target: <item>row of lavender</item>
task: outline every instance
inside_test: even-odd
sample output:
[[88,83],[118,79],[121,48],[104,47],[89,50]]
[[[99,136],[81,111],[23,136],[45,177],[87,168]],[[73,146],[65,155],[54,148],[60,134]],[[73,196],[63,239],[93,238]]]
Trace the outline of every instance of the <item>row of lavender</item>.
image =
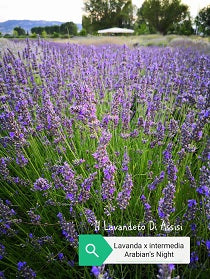
[[[170,48],[146,48],[130,49],[125,46],[84,46],[48,43],[40,40],[17,43],[0,51],[0,100],[1,104],[0,119],[1,136],[0,141],[0,171],[1,175],[0,202],[0,252],[1,278],[11,278],[16,275],[25,278],[50,278],[56,278],[58,272],[64,278],[68,276],[79,278],[87,278],[91,275],[89,269],[78,267],[77,245],[79,233],[94,233],[96,221],[105,220],[107,224],[140,224],[144,226],[151,220],[158,226],[164,221],[166,225],[164,229],[152,232],[147,229],[139,232],[127,232],[127,235],[186,235],[191,237],[191,262],[189,266],[177,266],[176,272],[173,265],[159,267],[159,278],[170,278],[172,273],[191,278],[192,268],[201,276],[205,274],[210,246],[208,239],[209,225],[209,141],[208,137],[210,58],[194,49]],[[134,274],[148,273],[148,278],[152,278],[158,271],[155,266],[134,268],[111,267],[93,267],[91,274],[98,278],[122,277],[124,273],[129,278],[135,278]],[[123,232],[110,231],[96,231],[96,233],[121,236]],[[177,231],[169,225],[184,228]]]

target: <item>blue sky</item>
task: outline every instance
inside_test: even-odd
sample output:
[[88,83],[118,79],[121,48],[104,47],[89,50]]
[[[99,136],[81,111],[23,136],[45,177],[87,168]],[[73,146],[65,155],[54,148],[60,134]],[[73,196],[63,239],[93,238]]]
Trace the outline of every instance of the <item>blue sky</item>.
[[[42,20],[56,20],[64,22],[68,21],[72,21],[76,23],[81,23],[82,19],[82,14],[83,0],[37,0],[0,0],[0,22],[5,21],[11,19],[19,19]],[[210,4],[210,0],[182,0],[182,2],[188,4],[190,7],[191,13],[194,17],[196,15],[198,10]],[[138,7],[140,7],[144,0],[133,0],[133,4],[134,4]]]

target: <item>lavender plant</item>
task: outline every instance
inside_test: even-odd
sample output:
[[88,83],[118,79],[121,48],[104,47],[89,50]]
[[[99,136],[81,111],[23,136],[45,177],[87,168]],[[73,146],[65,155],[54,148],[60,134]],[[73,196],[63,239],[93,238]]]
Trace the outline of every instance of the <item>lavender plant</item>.
[[[96,46],[87,46],[49,42],[38,39],[33,41],[10,42],[0,53],[0,231],[0,278],[7,278],[126,278],[156,278],[157,271],[159,278],[205,278],[209,253],[209,218],[210,214],[209,179],[209,102],[210,56],[192,48],[173,47],[131,48],[116,45]],[[147,223],[152,220],[158,228],[154,235],[191,236],[191,263],[187,265],[164,265],[156,266],[152,265],[84,267],[78,267],[78,235],[82,233],[121,236],[121,231],[95,231],[94,223],[103,220],[108,224],[117,225]],[[161,230],[159,225],[163,220],[167,225],[180,223],[184,229],[176,232],[170,229]],[[141,235],[136,231],[123,231],[123,235],[134,236]],[[147,230],[140,233],[145,236],[152,234]]]

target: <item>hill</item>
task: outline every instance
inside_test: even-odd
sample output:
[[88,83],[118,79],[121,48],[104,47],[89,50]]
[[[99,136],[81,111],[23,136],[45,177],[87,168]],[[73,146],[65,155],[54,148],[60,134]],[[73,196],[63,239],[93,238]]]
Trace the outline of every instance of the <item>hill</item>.
[[[10,34],[12,33],[14,28],[18,26],[22,27],[27,33],[27,31],[30,33],[31,28],[36,27],[40,27],[56,25],[60,25],[65,22],[56,21],[52,21],[34,20],[7,20],[9,21],[1,22],[0,23],[0,31],[2,34],[6,34],[6,33]],[[82,26],[81,24],[77,24],[78,28],[78,30],[81,30]]]

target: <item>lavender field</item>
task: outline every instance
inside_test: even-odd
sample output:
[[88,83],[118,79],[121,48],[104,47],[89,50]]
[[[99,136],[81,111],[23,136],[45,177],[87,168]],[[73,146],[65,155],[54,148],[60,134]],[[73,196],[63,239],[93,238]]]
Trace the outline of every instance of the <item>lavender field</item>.
[[[208,278],[208,257],[210,253],[209,228],[210,209],[209,190],[209,162],[210,156],[209,115],[210,56],[201,49],[177,47],[142,47],[132,48],[125,45],[105,45],[91,46],[27,40],[5,44],[0,50],[0,250],[0,278],[38,278],[43,279],[64,278],[136,279],[169,278]],[[98,267],[78,267],[78,235],[95,233],[111,236],[191,236],[191,263],[187,265],[109,265]],[[122,225],[131,223],[145,225],[152,220],[160,229],[163,222],[167,225],[161,230],[123,231],[103,230],[95,231],[95,222],[104,220],[108,224]]]

